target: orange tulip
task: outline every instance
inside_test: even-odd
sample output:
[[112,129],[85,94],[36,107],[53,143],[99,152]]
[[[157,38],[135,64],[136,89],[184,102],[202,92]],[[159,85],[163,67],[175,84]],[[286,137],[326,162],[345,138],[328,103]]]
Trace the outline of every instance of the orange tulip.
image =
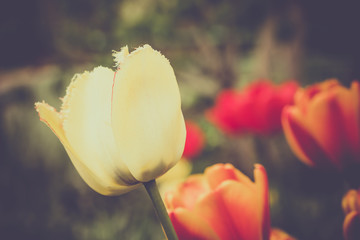
[[254,174],[255,182],[252,182],[249,178],[229,164],[216,164],[206,169],[204,174],[191,175],[187,180],[175,190],[165,194],[165,203],[168,209],[169,215],[179,239],[220,239],[224,240],[229,239],[269,240],[270,234],[269,201],[267,174],[263,166],[258,164],[255,167]]
[[351,190],[344,196],[342,201],[342,205],[344,212],[346,215],[344,222],[343,227],[344,238],[347,240],[356,240],[360,239],[360,189],[358,190]]
[[330,166],[341,170],[354,164],[360,163],[360,91],[359,82],[355,81],[352,84],[350,89],[343,87],[336,79],[330,79],[321,83],[315,84],[303,89],[299,89],[295,95],[295,101],[294,105],[285,107],[282,113],[282,123],[286,137],[290,146],[299,159],[311,166]]

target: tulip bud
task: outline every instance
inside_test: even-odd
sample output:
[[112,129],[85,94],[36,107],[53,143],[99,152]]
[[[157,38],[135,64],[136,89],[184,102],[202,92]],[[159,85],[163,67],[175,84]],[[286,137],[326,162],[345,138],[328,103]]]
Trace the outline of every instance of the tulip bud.
[[120,52],[115,54],[117,73],[106,67],[97,67],[93,71],[75,75],[66,92],[60,113],[44,102],[35,104],[41,120],[46,123],[60,140],[78,172],[88,185],[96,191],[105,195],[121,194],[130,190],[140,183],[149,181],[162,175],[177,163],[182,154],[185,141],[186,130],[181,108],[180,94],[173,70],[167,59],[148,45],[144,45],[129,54],[127,47],[122,48]]
[[[294,105],[289,105],[285,107],[282,113],[282,123],[285,135],[290,146],[299,159],[310,166],[325,167],[332,167],[342,171],[360,164],[360,90],[358,81],[353,82],[350,89],[343,87],[336,79],[331,79],[321,83],[315,84],[304,89],[299,89],[295,96],[295,101]],[[358,177],[350,177],[356,180]]]

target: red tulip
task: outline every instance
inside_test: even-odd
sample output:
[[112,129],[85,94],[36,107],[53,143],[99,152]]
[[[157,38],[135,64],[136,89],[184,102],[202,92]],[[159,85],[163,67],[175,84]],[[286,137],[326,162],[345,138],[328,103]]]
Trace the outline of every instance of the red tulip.
[[221,92],[217,98],[214,107],[208,111],[207,115],[210,121],[212,122],[224,132],[230,134],[236,134],[244,132],[247,132],[259,134],[270,134],[281,130],[281,113],[282,109],[285,105],[293,103],[293,97],[298,86],[295,81],[289,81],[279,86],[274,85],[269,81],[261,80],[251,84],[241,91],[239,91],[232,89]]
[[229,164],[216,164],[206,169],[204,174],[191,175],[187,180],[175,190],[165,194],[165,203],[168,209],[169,215],[179,239],[206,239],[210,240],[215,239],[230,240],[235,239],[258,240],[269,240],[270,230],[268,183],[266,172],[263,166],[256,164],[254,172],[255,182],[252,182],[249,178]]
[[200,154],[204,147],[205,138],[203,133],[200,127],[194,122],[190,121],[186,121],[185,123],[186,127],[186,138],[183,156],[184,157],[188,159],[194,158]]
[[343,87],[336,79],[331,79],[321,83],[315,84],[304,89],[299,89],[295,96],[295,101],[294,105],[285,107],[282,113],[282,121],[284,132],[290,146],[299,159],[311,166],[330,166],[341,170],[345,167],[360,162],[360,91],[359,82],[355,81],[352,84],[350,89]]
[[241,93],[232,89],[227,90],[223,90],[217,97],[215,104],[215,106],[208,111],[207,114],[208,119],[219,128],[226,133],[231,134],[235,134],[240,132],[244,129],[241,123],[241,119],[239,115],[239,109],[241,109],[242,103],[242,97]]
[[344,238],[347,240],[356,240],[360,239],[360,189],[358,190],[351,190],[343,197],[342,204],[344,212],[346,215],[344,222],[343,227]]

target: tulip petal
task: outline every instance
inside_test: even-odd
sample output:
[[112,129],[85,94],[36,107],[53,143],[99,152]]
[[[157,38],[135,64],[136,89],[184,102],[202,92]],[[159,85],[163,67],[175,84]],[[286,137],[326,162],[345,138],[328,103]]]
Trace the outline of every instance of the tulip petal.
[[346,215],[343,225],[343,229],[344,237],[346,240],[356,240],[360,239],[360,213],[356,211],[353,211]]
[[233,181],[225,181],[218,187],[217,192],[218,196],[221,197],[222,206],[224,206],[224,210],[231,219],[229,222],[232,222],[237,230],[238,235],[237,239],[262,239],[262,225],[258,223],[262,221],[260,214],[261,208],[260,203],[257,199],[256,191],[250,190],[248,187],[241,183]]
[[52,107],[46,103],[44,102],[38,102],[36,103],[35,104],[35,108],[39,115],[40,120],[46,124],[54,133],[65,147],[69,147],[63,128],[62,123],[61,115]]
[[360,188],[359,190],[351,189],[345,195],[342,200],[342,208],[345,214],[347,214],[353,211],[357,211],[360,212]]
[[348,141],[348,146],[354,161],[360,162],[360,104],[360,85],[358,81],[354,81],[351,86],[349,97],[345,97],[339,98],[344,109],[344,120],[346,123],[345,127]]
[[298,108],[287,106],[283,109],[282,116],[282,123],[284,130],[285,135],[290,146],[299,159],[311,166],[318,165],[326,165],[326,160],[330,159],[319,144],[309,132],[303,124],[304,121],[301,117],[301,115]]
[[216,126],[226,133],[231,134],[239,133],[243,130],[242,121],[242,116],[240,116],[239,111],[241,110],[243,103],[243,96],[237,91],[230,89],[221,92],[218,96],[216,100],[215,106],[210,109],[206,112],[206,116],[210,122],[211,122]]
[[308,112],[306,118],[306,123],[309,130],[322,148],[326,153],[330,160],[337,168],[341,169],[344,163],[349,160],[349,156],[351,153],[349,147],[349,142],[346,135],[346,126],[348,125],[347,118],[349,120],[348,113],[353,113],[353,109],[351,109],[352,103],[352,99],[349,90],[341,86],[339,86],[326,92],[318,93],[311,102],[308,107]]
[[256,189],[260,203],[259,202],[260,214],[263,214],[259,217],[262,221],[262,227],[263,239],[269,239],[270,233],[270,219],[269,198],[269,192],[268,179],[267,174],[265,169],[262,165],[258,164],[255,164],[254,175],[255,185],[256,183]]
[[219,238],[211,227],[205,222],[201,218],[187,210],[182,208],[179,208],[175,210],[168,213],[179,239],[180,240],[219,240],[222,238]]
[[273,228],[271,229],[270,240],[296,240],[296,239],[285,232],[283,230],[275,228]]
[[145,45],[126,56],[117,73],[113,89],[112,116],[112,126],[114,130],[114,135],[120,151],[120,157],[124,162],[134,177],[139,181],[145,182],[153,179],[161,175],[176,164],[181,157],[184,148],[186,131],[183,116],[181,110],[181,104],[179,90],[173,70],[167,59],[158,52],[152,49],[149,45]]
[[[229,219],[229,223],[222,223],[229,227],[233,223],[237,231],[237,235],[236,239],[269,239],[270,225],[269,201],[268,184],[266,172],[262,165],[255,165],[254,175],[256,188],[250,188],[242,182],[231,181],[225,181],[215,190],[218,197],[218,207],[222,208],[223,215],[228,215],[225,219]],[[232,240],[236,238],[228,238]]]
[[190,159],[195,157],[199,155],[201,152],[204,146],[205,137],[200,127],[194,122],[190,121],[186,121],[185,126],[186,124],[186,132],[187,132],[184,150],[183,155],[183,157]]
[[[71,159],[75,167],[81,176],[88,185],[96,191],[102,194],[107,195],[111,194],[111,192],[107,186],[109,184],[102,179],[97,177],[81,160],[77,155],[73,149],[70,145],[66,137],[62,124],[62,116],[52,107],[45,103],[36,103],[35,105],[41,121],[48,125],[48,126],[60,140]],[[126,192],[130,190],[130,187],[117,186],[113,186],[114,189],[119,192]]]
[[[220,239],[228,240],[235,239],[254,239],[269,240],[270,232],[269,198],[267,174],[263,166],[258,164],[255,165],[254,175],[255,183],[236,170],[229,164],[218,164],[207,168],[204,174],[193,175],[192,181],[187,181],[174,192],[167,195],[166,204],[170,212],[176,231],[180,233],[184,231],[183,235],[190,239],[193,235],[189,234],[188,228],[192,228],[192,224],[196,225],[199,224],[206,228],[208,227],[214,231]],[[180,227],[175,225],[180,223],[173,219],[176,211],[186,212],[189,216],[197,219],[195,223],[186,223],[185,218]],[[211,189],[207,181],[218,175],[219,176],[211,185]]]
[[[203,195],[197,201],[192,214],[196,215],[201,217],[202,221],[206,222],[217,234],[222,240],[243,239],[240,236],[244,235],[238,231],[236,224],[233,220],[231,215],[228,211],[234,211],[234,209],[229,209],[226,204],[226,200],[224,200],[222,195],[223,191],[214,191]],[[248,196],[249,191],[247,191],[243,187],[242,190],[245,190],[241,197]],[[243,218],[243,215],[239,215],[238,218]],[[228,180],[225,182],[233,182],[235,181]],[[240,207],[246,207],[244,205]],[[250,239],[249,237],[244,239]],[[245,220],[248,221],[248,219]]]
[[[123,187],[119,188],[121,186],[135,185],[138,181],[133,177],[125,165],[121,160],[120,154],[115,142],[111,126],[111,97],[112,85],[114,74],[112,70],[103,67],[99,67],[94,69],[91,73],[86,72],[80,75],[76,75],[67,89],[67,94],[64,98],[61,112],[64,119],[63,126],[66,137],[70,145],[76,152],[76,159],[80,159],[97,178],[107,183],[104,187],[108,188],[109,194],[119,194]],[[74,164],[77,160],[72,159]]]
[[159,191],[162,197],[164,197],[166,192],[168,192],[175,188],[185,181],[187,177],[191,174],[192,168],[192,164],[186,159],[181,159],[175,166],[163,175],[157,179],[157,182],[159,187]]
[[209,186],[206,180],[203,175],[197,174],[199,175],[193,175],[189,177],[186,181],[177,187],[176,191],[172,192],[168,192],[165,196],[165,201],[168,209],[174,209],[179,207],[188,209],[192,210],[198,198],[202,195],[210,190]]
[[228,180],[233,180],[238,181],[243,183],[250,188],[253,188],[254,186],[253,182],[245,175],[241,172],[234,168],[233,165],[229,164],[215,164],[205,170],[205,175],[209,184],[212,189],[216,189],[223,181]]

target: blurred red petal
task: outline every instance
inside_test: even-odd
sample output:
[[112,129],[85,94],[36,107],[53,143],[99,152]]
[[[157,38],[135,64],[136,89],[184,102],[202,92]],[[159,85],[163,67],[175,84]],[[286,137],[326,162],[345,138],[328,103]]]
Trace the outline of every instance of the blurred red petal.
[[229,134],[239,133],[242,129],[240,121],[239,112],[239,108],[240,100],[239,102],[240,93],[234,90],[228,89],[230,90],[225,90],[220,93],[217,98],[215,102],[215,106],[207,111],[206,115],[210,122],[211,122],[218,127],[223,131]]
[[183,155],[183,157],[188,158],[190,159],[195,157],[200,154],[203,149],[204,145],[205,138],[203,133],[200,127],[195,123],[190,121],[186,121],[186,132],[187,130],[185,145]]
[[246,132],[266,135],[275,133],[281,130],[281,113],[283,106],[294,103],[294,96],[295,92],[298,87],[297,83],[293,81],[286,82],[279,86],[274,85],[271,81],[262,79],[260,79],[246,86],[242,91],[238,92],[234,90],[226,90],[220,93],[216,100],[215,106],[209,110],[207,114],[209,119],[218,127],[225,132],[231,134]]

